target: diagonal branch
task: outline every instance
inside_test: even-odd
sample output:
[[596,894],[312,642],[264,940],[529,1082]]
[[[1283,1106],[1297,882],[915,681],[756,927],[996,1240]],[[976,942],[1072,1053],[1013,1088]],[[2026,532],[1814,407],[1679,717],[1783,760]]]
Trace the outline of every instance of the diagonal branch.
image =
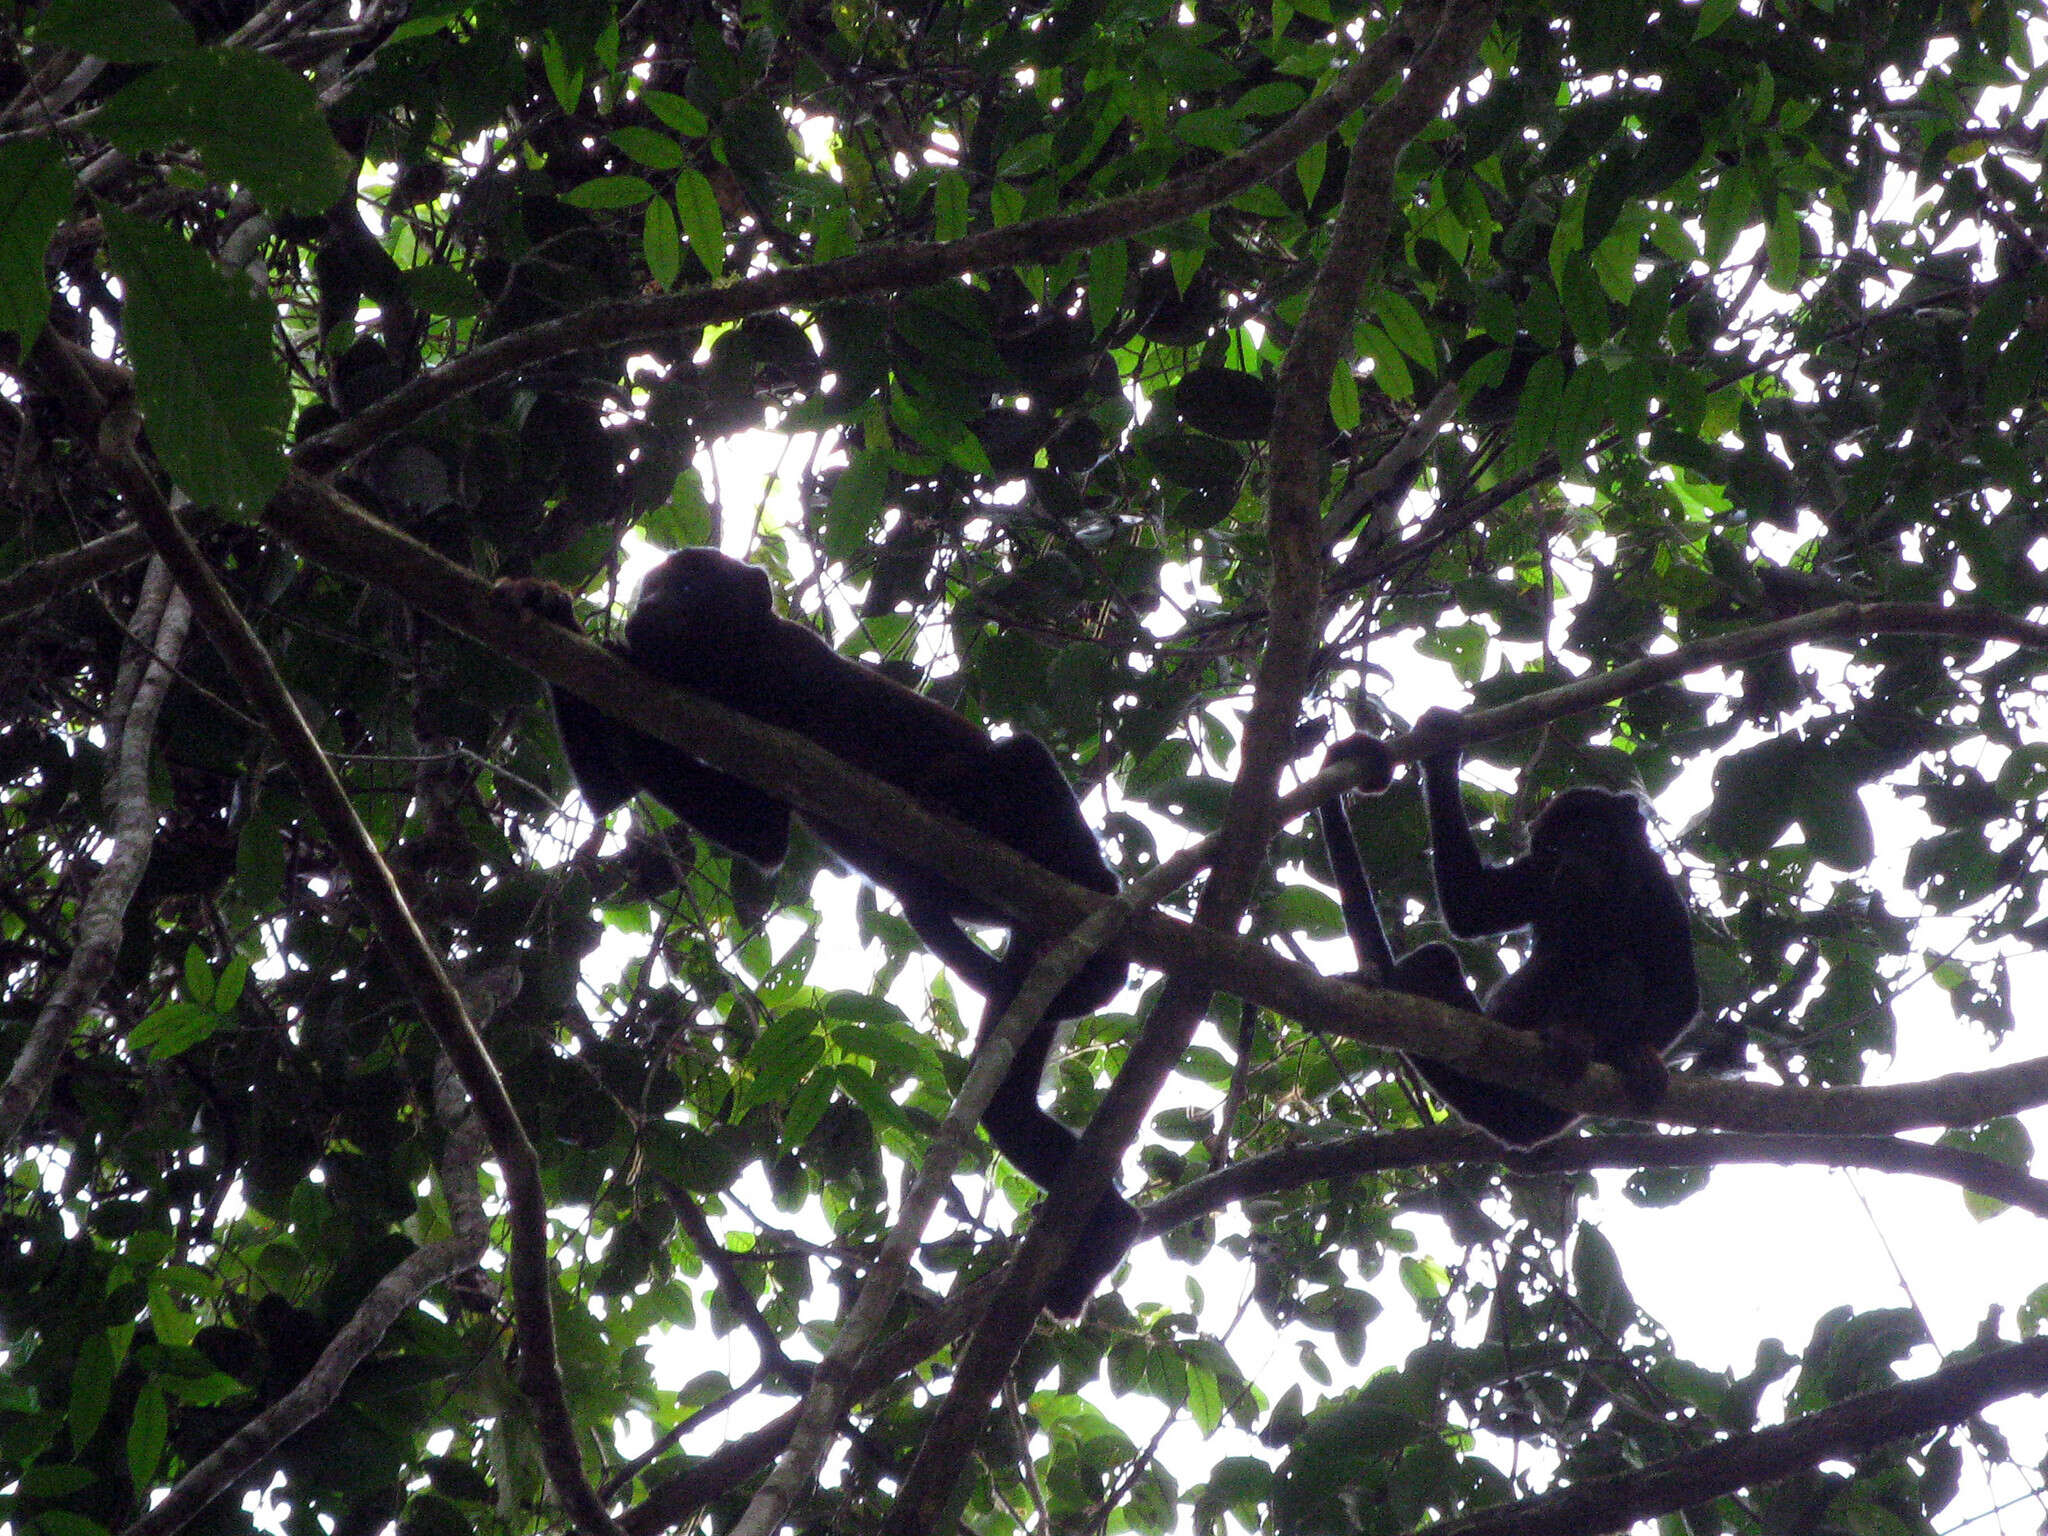
[[150,553],[148,541],[140,528],[129,526],[33,563],[0,582],[0,627],[33,611],[53,599],[137,563]]
[[1924,1436],[1963,1420],[2010,1396],[2048,1391],[2048,1339],[2036,1339],[1945,1365],[1925,1378],[1857,1395],[1799,1419],[1745,1435],[1733,1436],[1634,1471],[1580,1483],[1564,1490],[1425,1527],[1422,1536],[1601,1536],[1747,1488],[1765,1485],[1834,1458],[1852,1458],[1894,1441]]
[[[1317,647],[1323,551],[1319,514],[1328,473],[1320,439],[1331,374],[1349,341],[1358,293],[1385,241],[1395,160],[1469,71],[1472,53],[1490,25],[1491,7],[1477,4],[1424,13],[1437,27],[1393,97],[1369,115],[1354,141],[1341,203],[1324,259],[1280,373],[1269,457],[1268,532],[1272,553],[1269,625],[1213,872],[1197,907],[1196,927],[1216,932],[1235,929],[1276,825],[1275,787],[1294,750],[1294,727]],[[1165,1080],[1180,1061],[1208,1005],[1209,986],[1178,975],[1170,980],[1123,1069],[1028,1232],[1020,1254],[962,1355],[951,1388],[901,1487],[886,1528],[895,1536],[918,1536],[941,1528],[995,1397],[1034,1323],[1040,1280],[1068,1251]],[[1388,34],[1406,36],[1409,27],[1398,23]]]
[[808,309],[869,294],[926,286],[969,273],[1023,264],[1050,264],[1065,255],[1158,228],[1216,206],[1287,168],[1373,96],[1391,75],[1403,42],[1391,32],[1374,43],[1322,93],[1249,148],[1158,187],[1103,201],[1092,208],[1021,222],[948,242],[886,245],[808,267],[772,271],[728,285],[698,288],[675,294],[608,301],[516,331],[416,378],[352,418],[298,447],[294,462],[310,472],[323,473],[467,392],[567,354],[778,310]]
[[121,1536],[169,1536],[183,1528],[288,1438],[335,1404],[352,1370],[374,1351],[394,1323],[433,1287],[473,1267],[482,1253],[482,1242],[455,1237],[419,1249],[401,1261],[375,1285],[301,1380],[187,1471],[160,1501],[125,1529]]
[[797,1418],[787,1451],[734,1529],[733,1536],[771,1536],[813,1480],[847,1404],[855,1366],[874,1341],[907,1274],[921,1236],[999,1085],[1007,1077],[1019,1047],[1059,993],[1097,951],[1114,939],[1133,911],[1152,900],[1158,880],[1136,882],[1041,956],[994,1026],[979,1041],[966,1079],[928,1147],[897,1218],[841,1330],[821,1364]]
[[[272,526],[319,563],[391,591],[452,629],[600,706],[628,723],[831,824],[863,826],[888,851],[959,884],[1013,919],[1046,933],[1072,929],[1108,899],[1067,883],[1029,859],[848,766],[813,743],[655,681],[587,640],[553,626],[526,622],[493,600],[488,584],[302,475],[294,475],[265,516]],[[1224,990],[1302,1023],[1374,1044],[1431,1056],[1468,1073],[1584,1112],[1641,1120],[1610,1071],[1600,1067],[1569,1088],[1544,1073],[1541,1046],[1525,1033],[1422,999],[1326,977],[1255,942],[1156,912],[1136,913],[1124,940],[1137,960],[1177,977]],[[1679,1079],[1653,1118],[1672,1123],[1770,1132],[1796,1128],[1847,1134],[1886,1134],[1922,1126],[1967,1125],[2048,1102],[2048,1058],[1916,1084],[1869,1088],[1793,1088]],[[1298,814],[1352,780],[1346,768],[1324,774],[1279,802],[1282,814]],[[1122,1108],[1133,1134],[1148,1102],[1133,1093]],[[1468,722],[1498,718],[1519,706],[1468,715]],[[1095,1124],[1119,1101],[1114,1087]],[[1176,871],[1198,854],[1175,858]]]

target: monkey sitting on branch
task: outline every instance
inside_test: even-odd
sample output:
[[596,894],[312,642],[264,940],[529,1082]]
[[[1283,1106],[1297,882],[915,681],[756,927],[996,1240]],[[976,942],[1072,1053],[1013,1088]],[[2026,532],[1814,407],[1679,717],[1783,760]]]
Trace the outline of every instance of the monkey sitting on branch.
[[[1531,929],[1530,949],[1522,965],[1477,1000],[1451,947],[1433,942],[1395,959],[1339,796],[1323,803],[1318,812],[1361,980],[1483,1015],[1540,1037],[1552,1072],[1570,1082],[1598,1060],[1618,1072],[1632,1102],[1646,1109],[1661,1101],[1669,1082],[1662,1057],[1694,1019],[1699,1002],[1689,915],[1680,888],[1651,844],[1642,807],[1635,797],[1594,787],[1573,787],[1550,799],[1531,824],[1529,851],[1505,865],[1487,865],[1478,854],[1462,801],[1457,747],[1425,756],[1422,768],[1440,913],[1451,933],[1466,939]],[[1529,1149],[1568,1130],[1579,1115],[1424,1057],[1408,1058],[1437,1096],[1464,1118],[1509,1147]],[[1392,762],[1382,742],[1358,735],[1332,748],[1331,759],[1354,758],[1364,767],[1363,793],[1380,793],[1391,782]],[[1456,727],[1456,713],[1432,708],[1417,724],[1418,736],[1441,734]]]

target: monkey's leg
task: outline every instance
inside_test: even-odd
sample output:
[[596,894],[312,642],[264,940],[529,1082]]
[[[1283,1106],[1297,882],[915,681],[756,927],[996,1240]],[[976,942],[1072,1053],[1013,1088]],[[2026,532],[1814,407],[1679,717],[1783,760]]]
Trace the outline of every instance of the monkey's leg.
[[[1046,1061],[1057,1034],[1057,1021],[1043,1018],[1027,1037],[981,1119],[997,1149],[1024,1175],[1048,1191],[1057,1188],[1079,1138],[1039,1104],[1039,1089]],[[1097,1203],[1061,1270],[1051,1280],[1044,1299],[1045,1308],[1059,1319],[1077,1319],[1100,1284],[1117,1268],[1140,1230],[1140,1214],[1113,1188]],[[1014,990],[989,996],[984,1019],[984,1030],[996,1021]],[[1019,980],[1029,961],[1009,969]]]
[[[1572,1112],[1554,1107],[1513,1090],[1472,1077],[1438,1061],[1413,1054],[1408,1058],[1438,1097],[1461,1117],[1509,1147],[1531,1148],[1567,1129],[1578,1117]],[[1453,950],[1441,943],[1422,946],[1396,963],[1391,985],[1398,990],[1469,1012],[1482,1012]]]
[[[1019,734],[974,754],[956,754],[937,763],[915,789],[921,797],[974,825],[1049,870],[1091,890],[1113,895],[1119,886],[1055,757],[1036,737]],[[1046,1010],[1054,1020],[1078,1017],[1103,1007],[1122,990],[1129,972],[1128,956],[1114,945],[1093,955]]]

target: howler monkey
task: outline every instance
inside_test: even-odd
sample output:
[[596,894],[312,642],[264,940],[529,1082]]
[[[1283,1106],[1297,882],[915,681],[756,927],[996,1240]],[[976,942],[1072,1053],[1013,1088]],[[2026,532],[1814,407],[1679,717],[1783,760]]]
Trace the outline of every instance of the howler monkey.
[[[687,689],[765,723],[801,734],[844,761],[999,840],[1073,883],[1108,895],[1120,888],[1068,783],[1045,744],[1023,733],[998,742],[959,714],[834,651],[816,632],[774,614],[767,573],[706,547],[676,552],[648,575],[627,622],[618,654],[663,682]],[[585,800],[600,817],[643,789],[699,833],[760,867],[774,868],[787,850],[789,806],[621,723],[564,689],[551,690],[562,745]],[[931,950],[985,996],[985,1028],[1021,986],[1046,936],[1017,932],[1000,959],[969,936],[961,924],[1011,921],[971,893],[845,827],[808,818],[820,839],[856,870],[896,894],[911,925]],[[1059,1178],[1078,1138],[1037,1103],[1040,1078],[1060,1022],[1101,1008],[1122,989],[1129,958],[1114,948],[1094,955],[1059,994],[1023,1045],[982,1120],[997,1148],[1026,1176],[1047,1189]],[[1137,1212],[1113,1190],[1098,1206],[1045,1302],[1056,1316],[1077,1317],[1098,1284],[1117,1266],[1138,1230]],[[570,595],[549,582],[501,581],[500,599],[565,627],[576,628]]]
[[[1662,1057],[1696,1015],[1698,999],[1689,917],[1678,886],[1649,840],[1642,810],[1634,796],[1577,786],[1550,799],[1531,824],[1529,852],[1506,865],[1488,866],[1479,857],[1463,808],[1456,747],[1425,757],[1422,767],[1439,904],[1446,927],[1463,939],[1531,928],[1531,946],[1523,965],[1492,988],[1482,1005],[1476,1000],[1451,947],[1431,943],[1395,960],[1339,798],[1320,807],[1321,824],[1363,980],[1470,1011],[1540,1036],[1553,1071],[1574,1080],[1595,1060],[1618,1072],[1633,1102],[1647,1108],[1662,1099],[1668,1080]],[[1464,1118],[1511,1147],[1531,1148],[1565,1131],[1578,1115],[1423,1057],[1409,1058],[1432,1089]],[[1332,749],[1332,757],[1354,757],[1366,765],[1365,793],[1385,788],[1392,766],[1382,743],[1356,736]],[[1432,709],[1418,722],[1418,735],[1456,723],[1454,712]]]

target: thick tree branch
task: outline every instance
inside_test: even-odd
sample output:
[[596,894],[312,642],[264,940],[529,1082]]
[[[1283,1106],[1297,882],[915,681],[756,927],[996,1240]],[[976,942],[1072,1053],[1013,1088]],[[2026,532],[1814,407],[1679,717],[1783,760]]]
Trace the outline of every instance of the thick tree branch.
[[[508,611],[480,578],[367,515],[324,485],[295,474],[266,515],[271,525],[322,564],[386,588],[441,622],[644,730],[830,824],[861,825],[888,850],[946,877],[1041,932],[1075,927],[1108,899],[1064,882],[1036,863],[851,768],[813,743],[654,681],[583,638]],[[1429,1055],[1468,1073],[1589,1113],[1731,1129],[1878,1135],[1924,1126],[1967,1125],[2048,1102],[2048,1060],[1882,1088],[1793,1088],[1679,1079],[1653,1117],[1633,1108],[1605,1067],[1568,1088],[1543,1074],[1541,1045],[1522,1032],[1421,999],[1325,977],[1258,944],[1153,911],[1135,915],[1124,939],[1135,957],[1159,970],[1232,993],[1297,1021],[1374,1044]],[[1347,766],[1320,776],[1280,801],[1281,814],[1298,814],[1352,780]],[[1125,1108],[1134,1127],[1149,1100]],[[1495,719],[1505,711],[1483,711],[1467,720]],[[1096,1124],[1118,1096],[1114,1088]],[[1174,860],[1180,870],[1199,854]]]
[[112,769],[101,791],[112,832],[109,850],[78,910],[76,940],[63,974],[40,1010],[0,1089],[0,1148],[12,1148],[62,1065],[65,1049],[86,1010],[96,1003],[121,947],[126,912],[151,855],[158,817],[149,793],[157,721],[188,631],[191,610],[161,562],[151,564],[133,616],[130,641],[104,723],[113,745]]
[[1325,138],[1382,87],[1404,50],[1405,39],[1390,32],[1370,45],[1325,91],[1252,146],[1160,187],[1115,198],[1081,211],[1025,221],[948,242],[880,246],[810,267],[773,271],[724,286],[697,288],[673,295],[607,301],[512,333],[414,379],[354,417],[298,447],[294,462],[310,472],[322,474],[464,393],[562,356],[613,344],[644,340],[769,311],[812,308],[875,293],[913,289],[970,273],[1024,264],[1048,264],[1065,255],[1161,227],[1215,206],[1295,164],[1302,153]]
[[134,448],[138,419],[126,413],[108,418],[102,427],[100,462],[193,606],[206,633],[287,759],[312,810],[334,845],[400,976],[469,1093],[505,1177],[512,1235],[510,1266],[515,1324],[520,1350],[520,1383],[534,1410],[537,1432],[551,1485],[583,1536],[616,1536],[617,1530],[584,1474],[557,1360],[552,1319],[553,1268],[548,1248],[546,1202],[536,1154],[455,986],[417,924],[399,888],[268,654],[174,514]]
[[2048,1184],[2020,1169],[1977,1153],[1886,1137],[1796,1134],[1708,1133],[1671,1136],[1639,1133],[1587,1134],[1564,1138],[1530,1153],[1510,1153],[1479,1131],[1450,1122],[1417,1129],[1349,1136],[1316,1145],[1288,1148],[1254,1157],[1191,1182],[1143,1208],[1145,1233],[1152,1236],[1247,1199],[1313,1182],[1405,1168],[1501,1163],[1522,1172],[1570,1172],[1598,1168],[1679,1168],[1745,1164],[1857,1167],[1926,1176],[2048,1218]]
[[150,554],[150,544],[140,528],[130,526],[33,563],[0,582],[0,627],[35,610],[55,598],[132,565]]
[[1587,1482],[1550,1494],[1426,1527],[1421,1536],[1601,1536],[1746,1488],[1763,1486],[1833,1458],[1854,1458],[1893,1441],[1924,1436],[1959,1422],[2010,1396],[2048,1390],[2048,1339],[2036,1339],[1949,1364],[1919,1380],[1862,1394],[1796,1420],[1747,1435],[1734,1436],[1635,1471]]
[[[1491,7],[1478,4],[1435,12],[1436,29],[1393,98],[1369,115],[1353,143],[1342,200],[1325,255],[1279,375],[1269,457],[1268,533],[1272,559],[1268,628],[1214,869],[1196,909],[1196,927],[1219,932],[1236,928],[1277,824],[1274,793],[1280,774],[1295,755],[1294,729],[1319,638],[1323,554],[1320,515],[1327,473],[1321,438],[1331,375],[1349,339],[1359,293],[1385,240],[1395,160],[1469,72],[1472,55],[1490,23]],[[1184,1055],[1210,999],[1209,984],[1179,974],[1170,980],[1127,1062],[1027,1235],[1018,1258],[963,1353],[948,1394],[901,1487],[886,1528],[897,1536],[917,1536],[942,1528],[991,1406],[1034,1322],[1040,1288],[1101,1197],[1161,1086]]]

